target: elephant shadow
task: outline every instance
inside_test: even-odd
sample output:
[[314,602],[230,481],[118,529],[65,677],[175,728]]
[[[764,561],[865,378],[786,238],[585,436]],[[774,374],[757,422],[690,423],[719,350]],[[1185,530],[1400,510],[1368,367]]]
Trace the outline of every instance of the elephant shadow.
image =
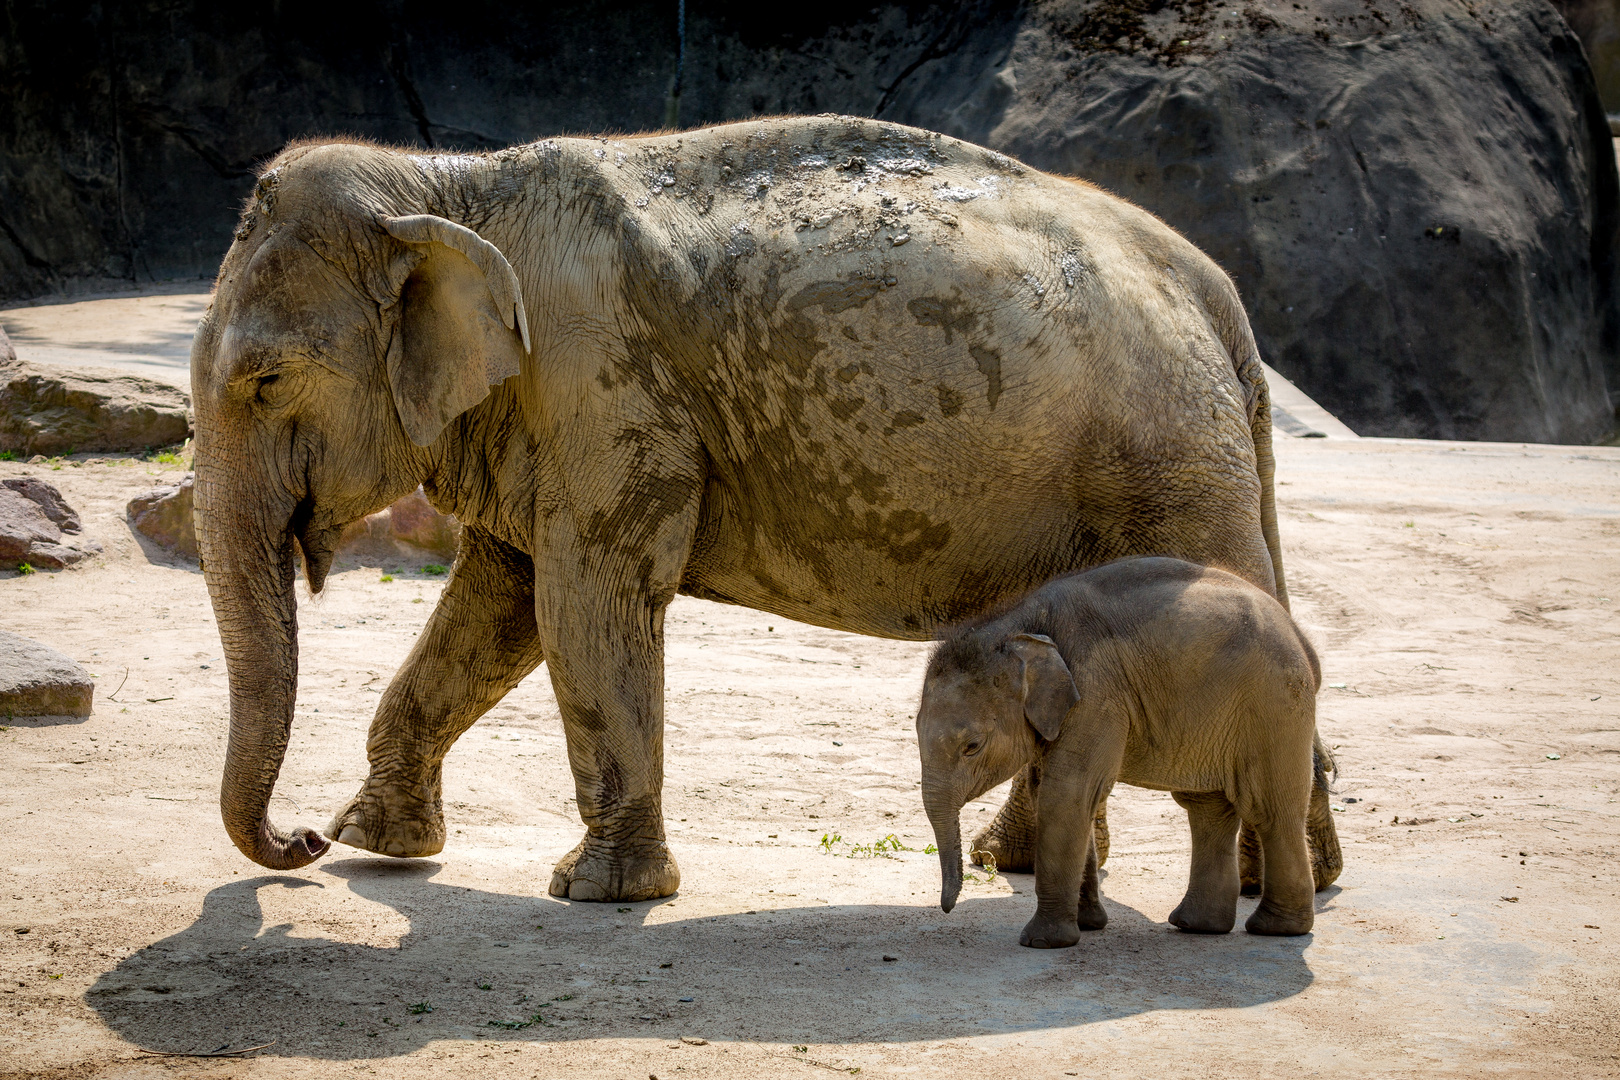
[[[214,888],[191,926],[123,959],[86,993],[86,1002],[120,1037],[146,1050],[201,1054],[274,1043],[260,1054],[332,1060],[370,1059],[407,1053],[443,1040],[552,1042],[606,1038],[678,1038],[790,1043],[902,1042],[1080,1027],[1162,1010],[1239,1008],[1291,998],[1313,982],[1304,954],[1312,939],[1182,935],[1128,907],[1109,902],[1110,926],[1068,950],[1020,949],[1017,934],[1033,908],[1033,878],[1009,874],[1017,895],[966,896],[951,916],[925,906],[822,904],[690,917],[677,914],[682,899],[618,905],[586,904],[435,883],[438,863],[355,858],[326,863],[302,876],[267,875]],[[295,921],[267,926],[266,912],[300,903]],[[327,889],[310,903],[287,891]]]

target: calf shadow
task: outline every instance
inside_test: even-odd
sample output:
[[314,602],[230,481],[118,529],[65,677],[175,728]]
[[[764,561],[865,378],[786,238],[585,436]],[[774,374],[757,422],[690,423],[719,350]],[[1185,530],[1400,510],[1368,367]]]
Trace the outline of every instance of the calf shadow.
[[[438,863],[357,858],[327,863],[303,876],[270,875],[228,884],[211,891],[192,926],[131,955],[97,980],[84,999],[119,1036],[144,1049],[196,1053],[272,1042],[268,1054],[336,1060],[407,1054],[434,1040],[459,1039],[554,1041],[689,1036],[783,1043],[901,1042],[1076,1027],[1158,1010],[1241,1008],[1294,996],[1313,982],[1303,954],[1312,939],[1184,935],[1125,906],[1109,902],[1110,926],[1064,951],[1020,949],[1017,934],[1033,909],[1033,878],[1011,874],[1017,895],[967,896],[950,916],[933,907],[880,904],[799,906],[682,919],[667,901],[614,905],[582,904],[435,883]],[[409,922],[397,945],[355,943],[316,934],[362,935],[366,918],[347,893],[385,905],[378,922]],[[316,905],[300,905],[302,925],[265,925],[264,906],[279,907],[288,889],[330,889]]]

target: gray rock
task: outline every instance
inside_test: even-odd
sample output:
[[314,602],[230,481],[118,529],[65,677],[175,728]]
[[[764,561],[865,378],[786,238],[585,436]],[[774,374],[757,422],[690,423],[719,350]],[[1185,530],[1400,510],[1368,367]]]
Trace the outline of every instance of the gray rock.
[[0,486],[13,490],[38,505],[46,518],[63,532],[76,534],[81,531],[82,525],[76,512],[68,506],[59,491],[51,484],[32,476],[0,479]]
[[71,658],[44,644],[0,629],[0,716],[8,719],[20,716],[87,716],[91,714],[94,682],[87,671]]
[[193,519],[193,498],[194,474],[188,473],[176,484],[161,485],[131,500],[127,505],[128,517],[133,530],[167,550],[194,560],[200,557]]
[[165,383],[114,371],[91,368],[54,368],[13,359],[0,362],[0,449],[22,454],[61,454],[86,451],[141,451],[180,443],[189,437],[191,426],[188,395]]
[[460,525],[454,516],[442,514],[429,503],[422,489],[418,489],[383,510],[351,524],[339,540],[339,551],[372,563],[403,562],[419,562],[430,559],[446,565],[454,561],[459,545]]
[[65,502],[55,487],[34,477],[7,478],[0,485],[0,569],[16,569],[25,564],[34,569],[62,569],[76,564],[102,551],[102,545],[94,540],[64,536],[64,532],[77,534],[81,528],[78,516]]

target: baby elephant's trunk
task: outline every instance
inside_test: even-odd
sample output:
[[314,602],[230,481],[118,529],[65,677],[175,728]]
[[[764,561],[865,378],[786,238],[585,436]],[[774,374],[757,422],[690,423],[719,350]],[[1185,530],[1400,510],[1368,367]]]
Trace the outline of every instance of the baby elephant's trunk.
[[954,908],[962,886],[962,857],[959,820],[960,804],[944,797],[924,793],[925,808],[934,830],[941,863],[942,876],[941,909],[948,913]]

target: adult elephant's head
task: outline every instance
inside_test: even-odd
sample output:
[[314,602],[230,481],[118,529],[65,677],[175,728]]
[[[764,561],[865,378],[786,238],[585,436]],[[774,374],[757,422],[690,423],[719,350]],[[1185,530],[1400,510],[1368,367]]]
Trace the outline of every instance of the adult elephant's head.
[[224,823],[235,846],[258,864],[291,869],[316,860],[330,845],[319,834],[302,826],[287,834],[270,823],[267,810],[289,739],[298,677],[294,556],[301,554],[311,592],[321,590],[343,526],[409,492],[430,470],[451,421],[489,395],[491,386],[517,373],[529,339],[517,276],[499,250],[472,230],[431,212],[439,200],[430,173],[402,154],[368,146],[340,144],[291,149],[262,176],[221,270],[212,304],[196,332],[191,359],[196,428],[196,524],[206,577],[229,670],[231,723],[220,799]]

